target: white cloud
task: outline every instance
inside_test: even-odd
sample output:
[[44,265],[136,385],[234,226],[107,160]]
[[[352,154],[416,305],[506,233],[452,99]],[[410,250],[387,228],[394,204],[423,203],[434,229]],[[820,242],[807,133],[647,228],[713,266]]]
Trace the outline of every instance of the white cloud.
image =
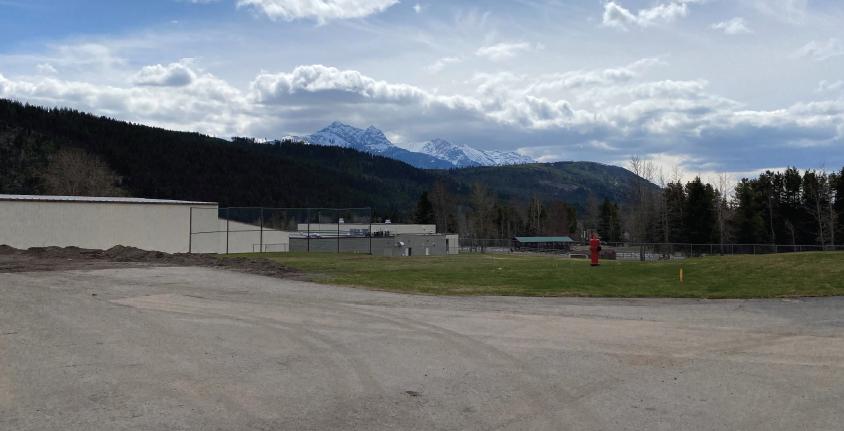
[[635,13],[619,4],[616,0],[605,3],[602,19],[603,26],[611,27],[622,30],[627,30],[631,27],[639,27],[644,28],[653,26],[662,23],[669,23],[687,16],[689,12],[689,4],[699,3],[702,0],[671,0],[666,3],[662,3],[650,8],[642,9]]
[[529,86],[529,91],[538,94],[545,94],[549,91],[560,90],[566,90],[599,86],[604,86],[627,82],[641,75],[643,71],[659,65],[666,65],[664,61],[658,58],[645,58],[622,67],[587,71],[573,71],[542,76],[541,79]]
[[832,81],[822,80],[819,84],[816,92],[821,93],[832,93],[840,91],[844,91],[844,80]]
[[750,29],[747,25],[746,21],[742,17],[737,17],[729,20],[717,23],[712,25],[712,29],[722,31],[724,34],[731,35],[750,34],[754,32]]
[[423,7],[421,4],[417,3],[413,6],[413,10],[418,14],[422,12],[423,8]]
[[160,86],[179,87],[189,85],[195,81],[197,77],[196,73],[186,65],[184,61],[181,63],[172,63],[166,66],[161,64],[146,66],[132,77],[132,82],[137,85],[146,86]]
[[39,74],[45,75],[49,75],[58,73],[57,69],[49,63],[41,63],[36,66],[36,70],[37,70]]
[[361,18],[381,12],[398,3],[398,0],[237,0],[238,7],[250,7],[264,14],[271,19],[281,19],[287,21],[292,21],[298,19],[314,19],[320,22],[337,19]]
[[428,71],[432,73],[437,73],[441,72],[444,68],[450,64],[460,63],[463,60],[459,57],[444,57],[439,59],[432,64],[427,67]]
[[808,14],[808,0],[753,0],[753,6],[759,11],[767,15],[784,22],[795,24],[801,24],[805,21]]
[[[258,74],[247,89],[241,90],[208,73],[195,70],[188,62],[148,66],[131,75],[134,82],[157,83],[125,87],[39,76],[8,78],[0,75],[0,96],[51,106],[67,106],[137,122],[182,130],[193,130],[218,135],[284,136],[289,133],[318,128],[335,119],[364,125],[377,121],[386,131],[414,143],[438,136],[466,142],[482,142],[490,148],[516,149],[551,160],[554,156],[607,161],[621,159],[632,153],[680,155],[699,165],[717,160],[745,168],[749,160],[769,166],[784,157],[794,163],[824,154],[843,157],[844,139],[844,100],[801,103],[777,110],[749,110],[740,103],[712,93],[706,80],[646,80],[646,71],[665,62],[659,59],[643,59],[621,67],[535,76],[508,73],[478,74],[470,83],[476,86],[474,93],[445,95],[406,83],[381,81],[358,71],[320,65],[302,65],[288,72]],[[186,70],[192,81],[173,84],[170,72]],[[836,88],[840,83],[825,83],[822,88]]]
[[122,119],[179,130],[196,131],[222,136],[245,133],[255,119],[249,112],[247,100],[242,92],[210,74],[199,74],[192,72],[196,77],[191,85],[177,87],[149,86],[122,87],[95,83],[65,80],[42,76],[10,80],[0,75],[0,97],[22,100],[51,107],[56,106],[65,106]]
[[524,42],[504,42],[496,44],[482,47],[476,51],[476,55],[494,61],[503,61],[514,57],[522,52],[533,50],[534,48],[531,44]]
[[793,57],[798,58],[809,58],[815,61],[821,62],[836,57],[844,55],[844,45],[836,38],[831,38],[826,41],[811,41],[795,52],[794,51]]

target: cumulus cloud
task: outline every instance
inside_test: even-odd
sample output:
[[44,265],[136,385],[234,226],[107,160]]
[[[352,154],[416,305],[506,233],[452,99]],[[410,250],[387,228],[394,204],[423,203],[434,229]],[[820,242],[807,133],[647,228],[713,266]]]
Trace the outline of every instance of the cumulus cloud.
[[749,27],[744,19],[745,18],[737,17],[729,20],[717,23],[712,25],[712,29],[716,30],[721,31],[725,34],[730,35],[734,35],[749,34],[753,33]]
[[567,90],[580,88],[611,85],[629,81],[639,76],[646,70],[656,66],[666,64],[663,60],[656,58],[645,58],[622,67],[584,71],[572,71],[556,74],[545,75],[529,86],[529,91],[540,94],[545,94],[549,91],[558,90]]
[[[68,106],[122,119],[182,130],[194,130],[217,135],[283,136],[292,132],[315,130],[335,119],[363,125],[377,121],[388,132],[413,142],[440,136],[463,142],[482,142],[490,148],[515,149],[550,160],[564,158],[607,160],[624,159],[629,153],[682,155],[691,161],[723,161],[725,167],[749,169],[751,163],[774,164],[773,156],[796,163],[816,157],[844,157],[844,100],[806,102],[775,110],[751,110],[738,102],[712,93],[706,80],[648,80],[648,70],[665,62],[651,57],[618,67],[535,76],[508,73],[478,74],[469,83],[475,86],[474,92],[444,95],[411,84],[379,80],[358,71],[320,65],[301,65],[288,72],[258,74],[248,88],[241,90],[210,74],[194,70],[189,64],[151,65],[129,75],[137,80],[140,75],[154,84],[119,86],[58,79],[50,76],[0,77],[0,96],[51,106]],[[168,81],[171,71],[187,68],[193,78],[188,85],[159,85]],[[822,89],[840,88],[841,83],[824,83]]]
[[476,55],[494,61],[503,61],[514,57],[522,52],[533,50],[534,48],[531,44],[524,42],[504,42],[496,44],[482,47],[476,51]]
[[653,26],[662,23],[669,23],[687,16],[689,12],[689,5],[700,2],[702,0],[672,0],[668,2],[658,4],[654,7],[642,9],[635,13],[615,1],[605,2],[602,22],[604,26],[610,27],[622,30],[627,30],[631,27],[637,27],[644,28]]
[[175,87],[161,86],[138,86],[124,87],[86,82],[64,80],[47,76],[10,79],[0,76],[0,97],[15,99],[48,106],[65,106],[126,120],[180,130],[197,131],[219,136],[227,136],[244,133],[255,119],[249,112],[246,96],[239,90],[210,74],[197,75],[192,85]]
[[172,63],[168,65],[161,65],[161,64],[146,66],[134,75],[132,82],[137,85],[146,86],[178,87],[190,85],[196,80],[197,74],[184,63]]
[[844,55],[844,45],[836,38],[831,38],[826,41],[811,41],[798,50],[794,52],[793,57],[798,58],[808,58],[820,62],[836,57]]
[[320,22],[337,19],[361,18],[381,12],[398,3],[398,0],[237,0],[238,7],[248,7],[260,12],[273,20],[278,19],[289,21],[300,19],[314,19]]

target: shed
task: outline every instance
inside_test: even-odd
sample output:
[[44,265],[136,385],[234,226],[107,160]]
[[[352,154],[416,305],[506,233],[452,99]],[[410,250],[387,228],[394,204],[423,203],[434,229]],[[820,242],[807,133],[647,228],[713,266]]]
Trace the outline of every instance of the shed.
[[192,214],[192,208],[214,209],[203,213],[208,214],[209,222],[217,223],[217,203],[174,200],[132,198],[22,195],[0,195],[0,243],[21,249],[49,246],[73,246],[92,249],[106,249],[119,245],[172,253],[190,251],[191,223],[196,222],[197,214]]

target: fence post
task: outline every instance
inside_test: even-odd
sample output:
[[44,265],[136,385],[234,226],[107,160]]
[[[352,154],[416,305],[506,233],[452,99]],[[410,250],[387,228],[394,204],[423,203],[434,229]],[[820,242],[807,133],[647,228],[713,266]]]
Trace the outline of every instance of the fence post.
[[229,254],[229,228],[230,212],[230,208],[227,208],[226,211],[226,254]]
[[260,248],[259,251],[260,253],[264,253],[263,237],[264,223],[264,209],[262,206],[260,209],[260,231],[259,244]]
[[190,207],[189,214],[189,241],[188,254],[192,254],[192,234],[193,236],[192,229],[192,215],[193,207]]
[[310,250],[310,239],[311,235],[310,230],[311,232],[310,226],[311,220],[310,213],[310,209],[307,209],[306,211],[307,225],[306,250],[309,254]]

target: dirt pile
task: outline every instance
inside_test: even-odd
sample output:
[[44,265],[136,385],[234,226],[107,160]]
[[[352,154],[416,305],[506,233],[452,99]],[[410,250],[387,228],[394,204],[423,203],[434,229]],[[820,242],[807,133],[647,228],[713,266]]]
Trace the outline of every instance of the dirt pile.
[[123,246],[116,246],[106,250],[96,250],[73,247],[35,247],[24,251],[0,244],[0,272],[18,272],[75,269],[96,269],[131,266],[189,266],[212,267],[269,276],[291,276],[296,272],[276,262],[261,258],[227,257],[204,254],[172,254]]

